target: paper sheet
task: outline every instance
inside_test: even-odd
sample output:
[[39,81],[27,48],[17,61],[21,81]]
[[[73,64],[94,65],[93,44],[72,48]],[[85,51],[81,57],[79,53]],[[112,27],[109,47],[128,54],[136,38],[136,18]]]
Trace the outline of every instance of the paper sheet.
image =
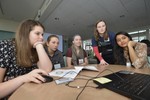
[[113,81],[109,79],[104,77],[100,77],[100,78],[93,79],[96,81],[102,84],[103,84]]
[[83,68],[77,68],[73,69],[58,69],[51,72],[48,74],[51,76],[63,77],[70,78],[74,79],[82,69]]

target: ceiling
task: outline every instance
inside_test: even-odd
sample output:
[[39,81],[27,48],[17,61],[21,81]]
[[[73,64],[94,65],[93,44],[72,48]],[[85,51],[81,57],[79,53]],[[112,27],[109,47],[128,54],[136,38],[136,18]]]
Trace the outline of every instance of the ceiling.
[[131,31],[136,29],[136,30],[144,28],[150,28],[150,0],[0,0],[0,18],[3,19],[7,19],[19,22],[25,19],[31,18],[34,19],[38,20],[43,23],[46,29],[46,32],[54,34],[62,34],[65,38],[67,37],[71,37],[75,34],[79,34],[81,35],[83,39],[90,39],[93,34],[93,27],[96,21],[100,19],[104,19],[107,22],[108,28],[111,31],[117,32],[122,30],[127,31]]

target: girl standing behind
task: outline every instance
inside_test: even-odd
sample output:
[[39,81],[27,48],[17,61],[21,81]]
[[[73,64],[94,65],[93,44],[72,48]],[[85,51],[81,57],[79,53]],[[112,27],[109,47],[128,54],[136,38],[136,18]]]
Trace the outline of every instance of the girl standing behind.
[[85,50],[81,47],[82,41],[81,36],[79,35],[75,35],[73,38],[72,44],[71,48],[69,48],[66,55],[67,59],[67,63],[68,67],[70,67],[80,65],[84,66],[88,64],[87,54],[86,54]]
[[112,32],[108,32],[107,30],[107,26],[105,22],[106,21],[101,20],[99,21],[95,24],[94,31],[94,37],[92,39],[92,44],[93,50],[98,60],[98,62],[101,66],[102,65],[114,64],[113,47],[114,45],[114,40],[115,34]]

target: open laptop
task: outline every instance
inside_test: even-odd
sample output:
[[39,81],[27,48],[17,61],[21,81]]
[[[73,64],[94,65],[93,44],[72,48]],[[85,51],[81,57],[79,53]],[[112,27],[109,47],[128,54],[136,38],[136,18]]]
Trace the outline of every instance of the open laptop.
[[125,96],[126,96],[132,99],[133,100],[150,100],[150,75],[137,73],[132,72],[128,71],[121,71],[114,73],[113,73],[102,77],[104,78],[100,79],[102,78],[97,79],[99,78],[93,80],[99,87],[100,88],[106,88],[113,91]]

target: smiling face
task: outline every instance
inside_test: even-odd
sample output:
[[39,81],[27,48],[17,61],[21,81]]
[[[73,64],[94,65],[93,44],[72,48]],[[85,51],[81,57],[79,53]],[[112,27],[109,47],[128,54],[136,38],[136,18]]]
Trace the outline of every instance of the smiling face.
[[123,48],[126,47],[127,47],[128,43],[130,40],[128,37],[122,34],[116,36],[116,41],[119,46]]
[[97,29],[98,33],[102,34],[106,32],[106,25],[104,21],[100,21],[97,25]]
[[38,41],[43,41],[43,28],[40,26],[34,26],[32,30],[30,31],[29,35],[29,39],[32,46]]
[[58,49],[59,43],[59,39],[56,37],[51,37],[49,41],[48,43],[47,41],[47,44],[49,51],[56,51]]
[[73,42],[74,46],[79,47],[81,46],[82,42],[82,40],[80,36],[78,35],[77,34],[74,38]]

